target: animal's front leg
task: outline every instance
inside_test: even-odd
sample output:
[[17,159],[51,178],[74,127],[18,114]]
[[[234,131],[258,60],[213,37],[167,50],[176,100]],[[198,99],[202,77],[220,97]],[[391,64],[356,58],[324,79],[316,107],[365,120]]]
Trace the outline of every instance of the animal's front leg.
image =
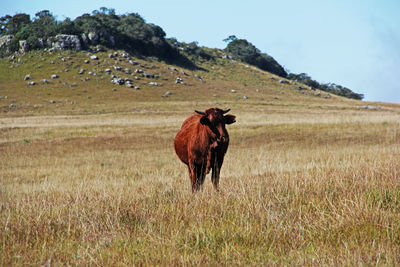
[[216,191],[220,191],[219,190],[218,186],[219,184],[220,168],[221,166],[218,161],[217,157],[217,153],[214,153],[213,157],[212,170],[212,177],[211,175],[212,182]]
[[207,154],[207,159],[206,170],[206,174],[209,174],[210,170],[212,167],[212,165],[213,157],[215,153],[212,152],[217,148],[218,144],[217,141],[214,141],[210,146],[210,147]]

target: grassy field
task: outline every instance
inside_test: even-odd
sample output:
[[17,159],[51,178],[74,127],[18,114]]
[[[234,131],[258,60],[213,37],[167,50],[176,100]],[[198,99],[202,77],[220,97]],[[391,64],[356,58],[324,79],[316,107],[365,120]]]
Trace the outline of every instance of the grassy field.
[[[198,72],[206,82],[201,84],[191,76],[187,78],[189,85],[183,89],[173,82],[177,75],[168,71],[166,64],[157,62],[143,62],[159,73],[162,86],[153,89],[142,80],[140,92],[120,86],[116,92],[108,81],[95,78],[82,83],[69,71],[65,79],[68,83],[77,82],[77,87],[68,87],[68,96],[62,90],[64,81],[50,84],[27,87],[23,77],[29,72],[38,79],[49,76],[42,71],[54,64],[45,65],[36,72],[3,60],[0,81],[1,102],[0,135],[0,265],[212,265],[400,265],[400,105],[353,101],[334,96],[327,99],[295,90],[296,84],[282,85],[270,74],[232,62],[205,63],[201,66],[210,71]],[[221,173],[220,192],[215,192],[208,176],[203,191],[192,195],[186,166],[179,161],[173,150],[173,139],[184,119],[196,109],[203,110],[212,106],[231,109],[238,122],[228,126],[231,142]],[[33,53],[21,59],[29,65],[37,65],[38,56]],[[68,55],[76,61],[84,60],[84,53]],[[366,105],[380,106],[381,110],[358,108]],[[168,98],[159,97],[168,90],[174,93]],[[249,95],[247,102],[238,96]],[[88,99],[83,90],[94,97]],[[72,105],[68,103],[72,99],[78,103]],[[52,104],[47,101],[51,98],[57,102]],[[220,73],[232,73],[219,77]],[[8,108],[12,102],[16,108]]]

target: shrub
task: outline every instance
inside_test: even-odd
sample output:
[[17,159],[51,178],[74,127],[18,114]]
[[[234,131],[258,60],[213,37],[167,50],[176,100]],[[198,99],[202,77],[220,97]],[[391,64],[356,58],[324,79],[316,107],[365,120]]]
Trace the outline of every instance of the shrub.
[[282,77],[286,77],[287,73],[281,65],[272,57],[265,53],[263,53],[252,44],[244,39],[238,39],[234,36],[231,36],[223,41],[230,41],[225,49],[228,52],[235,58],[245,62],[249,64],[254,65],[258,67],[263,70],[270,72]]

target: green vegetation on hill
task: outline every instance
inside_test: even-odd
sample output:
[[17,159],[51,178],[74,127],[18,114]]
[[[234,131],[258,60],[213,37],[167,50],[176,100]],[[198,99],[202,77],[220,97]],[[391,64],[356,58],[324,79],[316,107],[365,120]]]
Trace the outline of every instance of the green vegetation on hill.
[[314,80],[308,75],[306,73],[302,73],[298,74],[290,73],[287,77],[287,78],[307,85],[313,88],[318,88],[321,90],[341,96],[354,99],[361,100],[365,97],[364,96],[363,94],[359,94],[354,92],[348,88],[333,83],[323,84],[320,83]]
[[270,72],[282,77],[286,77],[287,74],[283,67],[273,58],[267,54],[263,53],[252,44],[244,39],[238,39],[234,36],[231,36],[223,41],[230,41],[227,46],[225,50],[233,55],[233,57],[249,64],[254,65],[258,67],[263,70]]
[[1,23],[0,25],[1,35],[15,35],[7,49],[3,47],[0,52],[3,56],[9,52],[17,52],[20,46],[19,42],[25,39],[30,50],[39,49],[51,46],[51,37],[60,34],[76,35],[80,40],[83,48],[89,48],[90,45],[102,45],[110,48],[123,49],[134,55],[141,56],[153,56],[158,57],[170,63],[183,66],[194,69],[195,65],[181,54],[165,40],[165,33],[161,27],[147,22],[137,13],[132,13],[120,15],[116,15],[114,9],[108,9],[103,7],[99,10],[95,10],[90,14],[84,14],[78,17],[74,21],[68,18],[63,21],[57,21],[55,17],[46,9],[35,14],[36,15],[31,21],[29,15],[25,14],[17,14],[12,17],[8,15],[0,18]]

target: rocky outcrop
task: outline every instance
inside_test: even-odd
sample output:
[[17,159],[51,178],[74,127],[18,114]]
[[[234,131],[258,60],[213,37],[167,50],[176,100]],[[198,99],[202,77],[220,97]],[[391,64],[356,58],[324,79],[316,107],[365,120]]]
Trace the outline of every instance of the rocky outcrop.
[[108,41],[108,44],[112,47],[114,47],[116,43],[115,40],[114,36],[110,35],[106,33],[101,34],[94,32],[90,32],[88,33],[83,33],[81,36],[83,43],[84,46],[87,47],[91,45],[98,45],[101,39],[104,41]]
[[14,37],[14,35],[3,35],[5,36],[1,36],[0,39],[0,48],[2,48],[2,47],[7,45],[11,42]]
[[55,49],[63,50],[65,49],[82,50],[81,43],[78,36],[76,35],[59,34],[54,37],[50,37],[47,41],[48,45]]

